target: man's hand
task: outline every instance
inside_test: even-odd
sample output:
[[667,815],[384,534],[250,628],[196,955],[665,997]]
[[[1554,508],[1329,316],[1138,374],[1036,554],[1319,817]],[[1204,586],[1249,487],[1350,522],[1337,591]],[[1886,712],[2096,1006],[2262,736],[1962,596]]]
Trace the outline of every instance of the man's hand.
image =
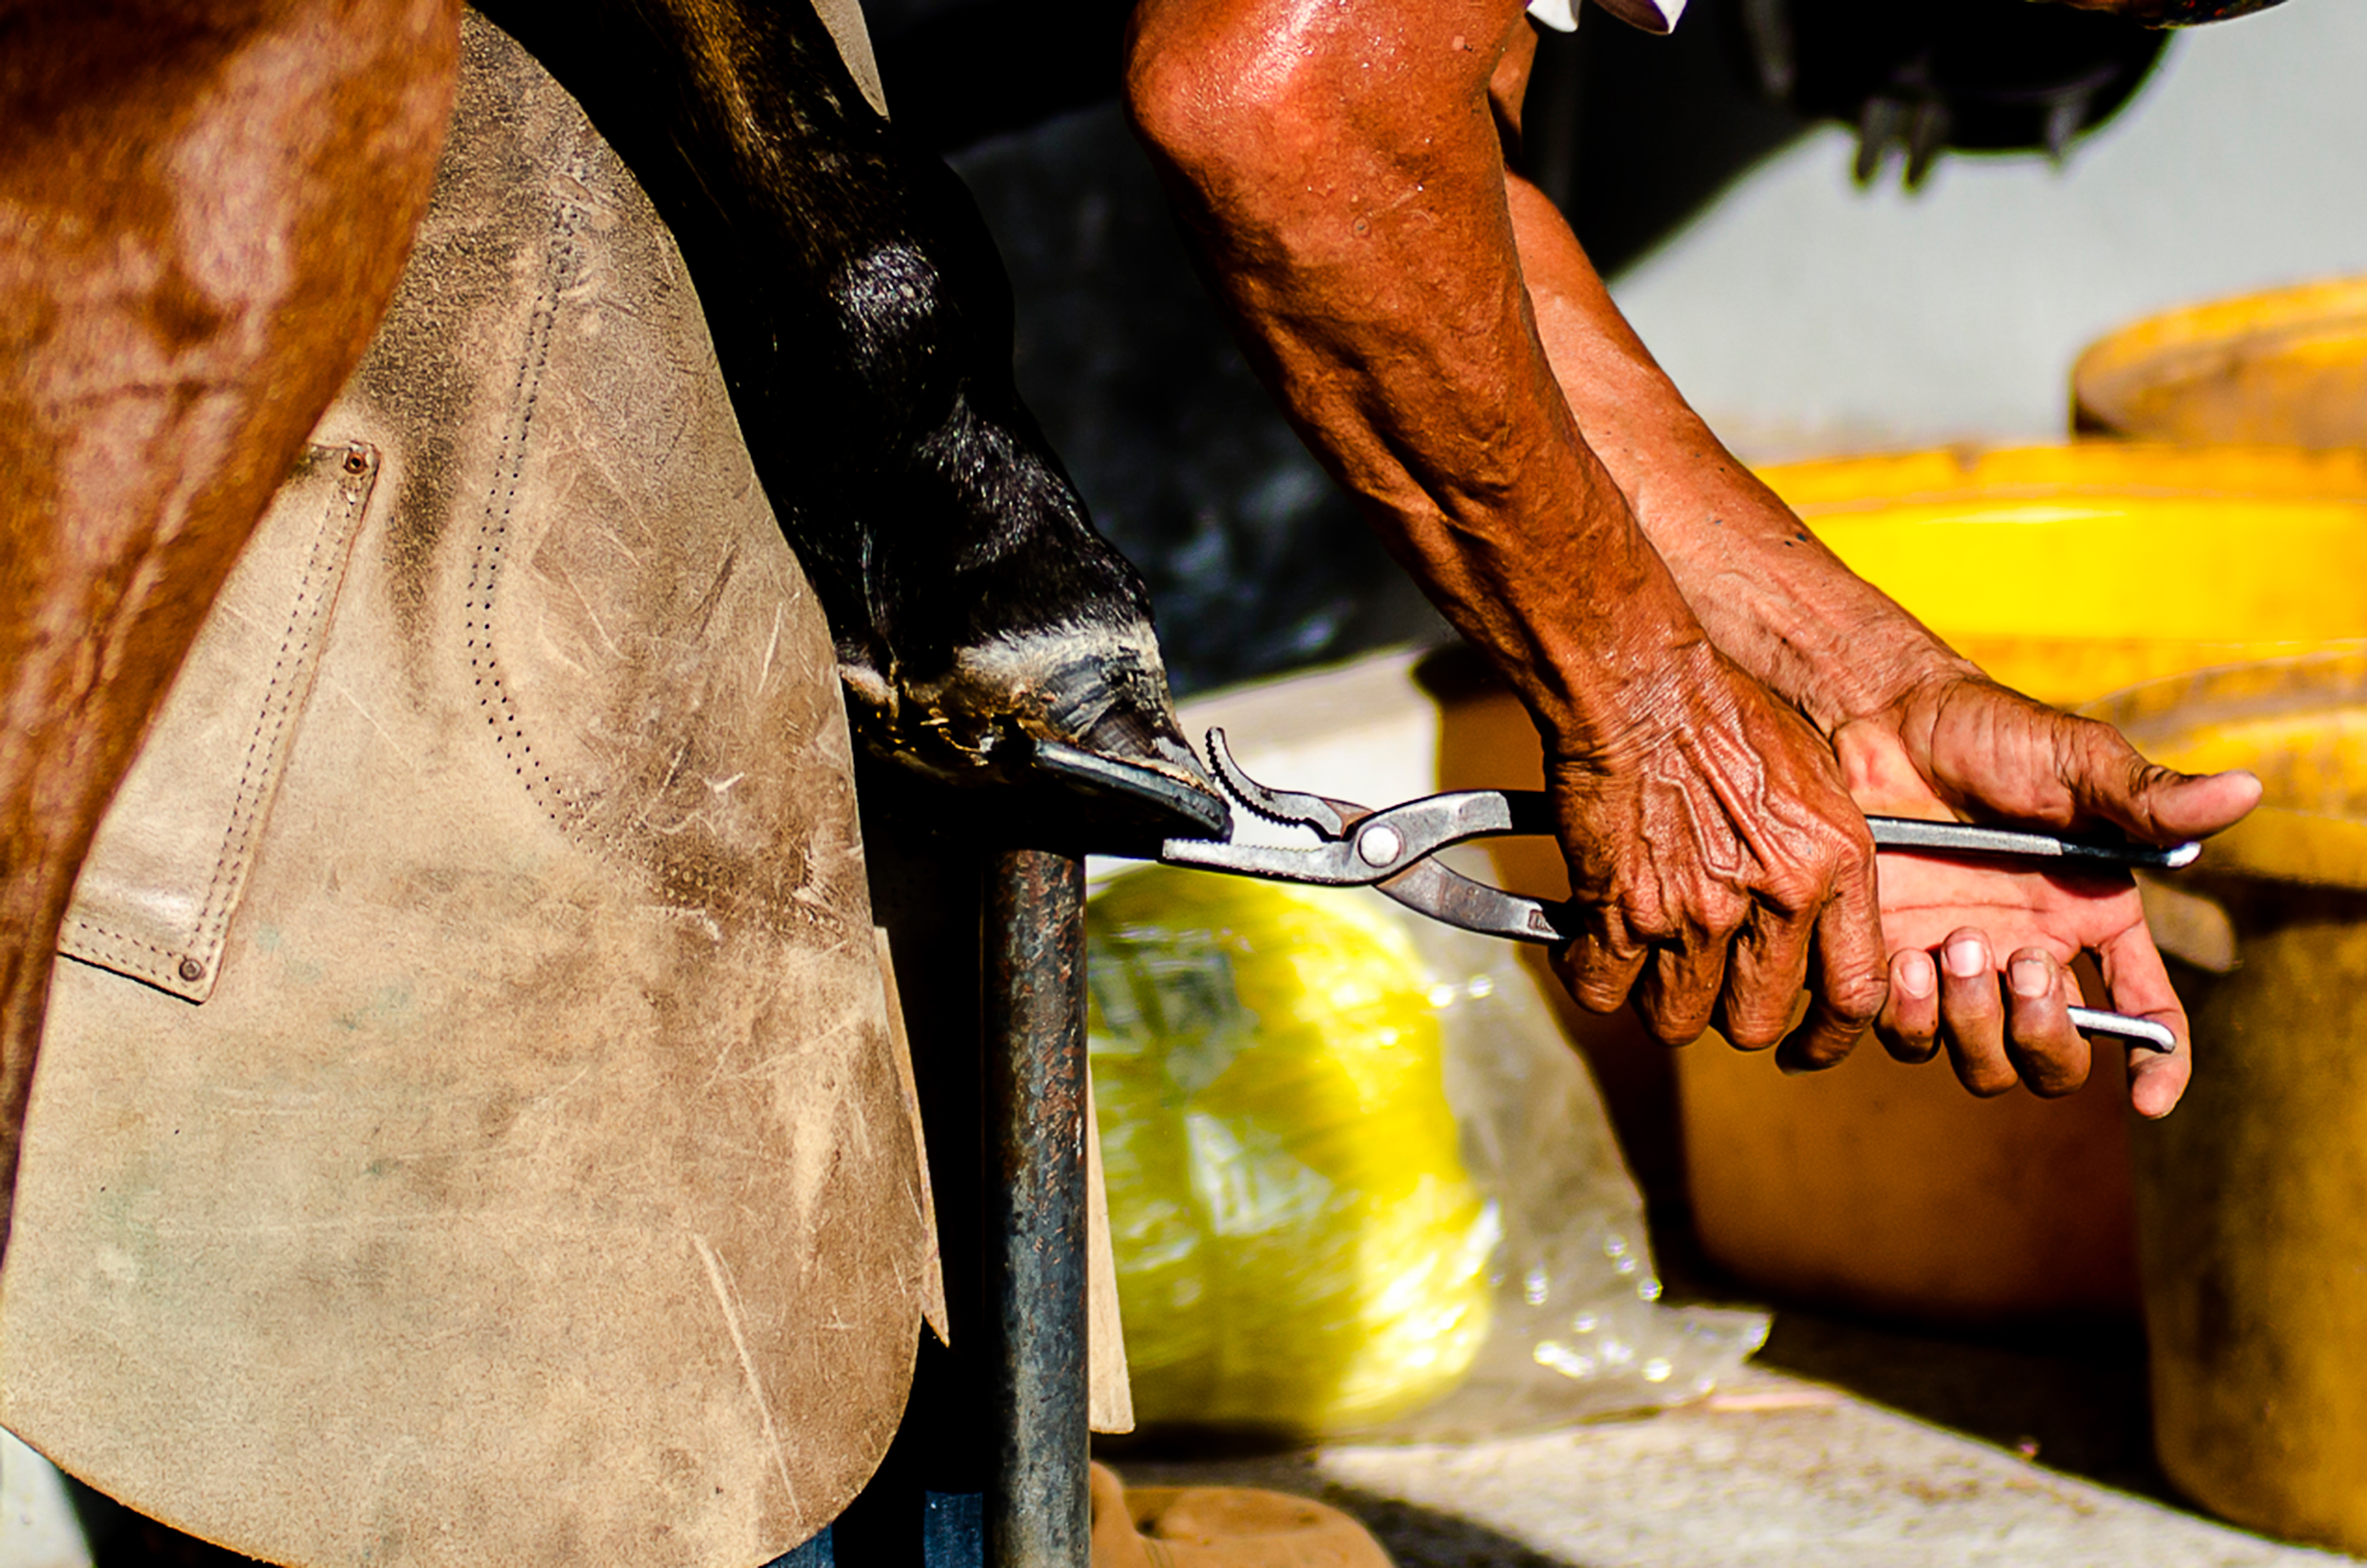
[[1750,1050],[1777,1043],[1814,966],[1810,1012],[1785,1049],[1806,1061],[1837,1060],[1869,1026],[1884,1001],[1884,965],[1870,838],[1823,738],[1722,656],[1706,647],[1668,671],[1662,695],[1594,756],[1549,758],[1547,772],[1584,932],[1553,959],[1557,973],[1582,1006],[1607,1012],[1632,998],[1648,1029],[1671,1046],[1689,1043],[1715,1021],[1734,1044]]
[[[2140,1114],[2158,1118],[2176,1105],[2191,1073],[2188,1023],[2144,921],[2135,886],[2125,876],[2067,875],[1889,852],[1880,859],[1880,894],[1891,986],[1875,1029],[1894,1056],[1921,1062],[1944,1045],[1961,1079],[1975,1094],[1999,1094],[2019,1080],[2042,1095],[2068,1094],[2086,1080],[2090,1049],[2067,1018],[2080,991],[2068,965],[2083,952],[2095,955],[2112,1009],[2167,1024],[2178,1041],[2172,1055],[2130,1049],[2131,1101]],[[2048,708],[1977,676],[1949,674],[1920,683],[1873,715],[1841,723],[1831,738],[1852,795],[1867,813],[2014,822],[2059,829],[2111,825],[2149,842],[2170,844],[2224,830],[2257,805],[2260,785],[2247,773],[2194,777],[2146,763],[2113,728]],[[1789,1060],[1796,1067],[1829,1065],[1805,1049]]]
[[[1559,216],[1535,188],[1511,179],[1508,199],[1542,337],[1577,423],[1604,462],[1716,646],[1832,739],[1852,797],[1864,813],[2063,827],[2109,825],[2152,842],[2173,843],[2229,827],[2258,801],[2258,783],[2240,773],[2194,781],[2148,765],[2109,727],[2072,718],[1997,686],[1818,543],[1783,502],[1718,443],[1628,329]],[[2126,878],[2072,878],[1890,853],[1878,863],[1882,923],[1889,953],[1888,992],[1875,1026],[1894,1055],[1921,1061],[1943,1045],[1968,1089],[1992,1095],[2021,1080],[2041,1094],[2067,1093],[2085,1079],[2090,1054],[2066,1013],[2078,995],[2067,965],[2084,952],[2097,957],[2113,1008],[2169,1024],[2180,1043],[2170,1056],[2132,1051],[2132,1103],[2146,1116],[2166,1114],[2183,1090],[2190,1066],[2186,1024]],[[1795,1071],[1830,1066],[1847,1054],[1849,1041],[1829,1028],[1805,1032],[1784,1045],[1779,1059]]]

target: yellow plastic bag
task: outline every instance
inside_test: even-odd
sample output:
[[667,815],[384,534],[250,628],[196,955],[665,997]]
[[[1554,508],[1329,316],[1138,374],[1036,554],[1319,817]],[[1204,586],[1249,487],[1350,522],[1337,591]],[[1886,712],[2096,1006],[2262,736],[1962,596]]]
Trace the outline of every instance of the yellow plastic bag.
[[1123,876],[1088,907],[1092,1061],[1136,1411],[1143,1425],[1249,1429],[1295,1436],[1469,1437],[1658,1407],[1704,1393],[1764,1338],[1763,1315],[1660,1306],[1637,1195],[1589,1078],[1510,946],[1421,920],[1369,890],[1326,891],[1155,868]]
[[1464,1169],[1443,1079],[1440,1027],[1412,945],[1358,897],[1155,870],[1127,878],[1090,908],[1091,1050],[1136,1406],[1140,1420],[1311,1432],[1381,1420],[1444,1392],[1471,1362],[1489,1322],[1488,1262],[1498,1237],[1497,1215]]

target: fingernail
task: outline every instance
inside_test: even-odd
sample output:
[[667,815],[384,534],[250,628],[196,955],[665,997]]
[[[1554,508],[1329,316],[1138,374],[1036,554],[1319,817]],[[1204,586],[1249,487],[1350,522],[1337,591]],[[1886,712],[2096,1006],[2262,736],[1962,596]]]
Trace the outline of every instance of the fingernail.
[[1902,954],[1897,964],[1896,983],[1902,991],[1910,997],[1920,998],[1931,995],[1935,986],[1936,970],[1928,953],[1919,951],[1911,951]]
[[1976,978],[1988,969],[1988,958],[1981,942],[1977,938],[1966,937],[1951,942],[1945,947],[1944,961],[1950,974],[1959,978]]
[[2016,957],[2009,967],[2009,982],[2015,994],[2025,998],[2034,998],[2045,995],[2050,988],[2052,978],[2045,960],[2033,955]]

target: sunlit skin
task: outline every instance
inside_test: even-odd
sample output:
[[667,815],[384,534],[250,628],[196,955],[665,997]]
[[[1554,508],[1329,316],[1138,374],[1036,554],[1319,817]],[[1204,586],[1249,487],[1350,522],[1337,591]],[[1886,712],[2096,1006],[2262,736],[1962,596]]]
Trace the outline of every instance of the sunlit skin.
[[[2165,842],[2227,827],[2258,800],[2248,774],[2193,780],[2146,765],[2112,730],[2057,714],[1999,687],[1842,565],[1715,439],[1628,329],[1552,204],[1505,168],[1535,39],[1518,5],[1484,0],[1143,0],[1129,44],[1128,105],[1251,356],[1318,456],[1362,502],[1384,539],[1521,694],[1544,735],[1565,852],[1589,925],[1556,965],[1581,1003],[1603,1010],[1630,1000],[1657,1036],[1680,1043],[1715,1021],[1732,1042],[1806,1070],[1839,1062],[1870,1027],[1908,1059],[1945,1048],[1974,1091],[2066,1092],[2085,1077],[2089,1049],[2068,1024],[2069,958],[2097,952],[2117,1006],[2169,1024],[2177,1053],[2132,1062],[2132,1101],[2148,1116],[2171,1109],[2189,1072],[2186,1024],[2125,884],[2078,890],[2008,872],[1886,855],[1876,866],[1863,812],[2118,827]],[[1954,950],[1979,957],[1976,975],[1952,976],[1934,960]],[[1804,982],[1812,999],[1805,1022],[1783,1035]],[[2007,987],[2018,962],[2035,996]]]
[[[2002,1093],[2017,1077],[2041,1095],[2068,1094],[2085,1081],[2090,1053],[2062,1010],[2081,999],[2067,964],[2083,951],[2095,956],[2113,1009],[2166,1023],[2180,1041],[2176,1053],[2128,1052],[2131,1102],[2143,1114],[2158,1117],[2176,1104],[2191,1070],[2186,1019],[2146,926],[2136,890],[2126,875],[2065,876],[1887,852],[1881,857],[1882,902],[1892,986],[1876,1030],[1894,1056],[1916,1062],[1944,1047],[1961,1080],[1976,1094]],[[1942,819],[2005,807],[1992,780],[2006,776],[2022,782],[2005,814],[2023,821],[2056,827],[2104,820],[2152,841],[2172,842],[2214,832],[2257,804],[2259,784],[2247,773],[2192,779],[2145,764],[2109,727],[2075,718],[1978,682],[1928,684],[1870,720],[1845,720],[1832,734],[1852,795],[1868,812]],[[1950,964],[1966,942],[1980,964]]]

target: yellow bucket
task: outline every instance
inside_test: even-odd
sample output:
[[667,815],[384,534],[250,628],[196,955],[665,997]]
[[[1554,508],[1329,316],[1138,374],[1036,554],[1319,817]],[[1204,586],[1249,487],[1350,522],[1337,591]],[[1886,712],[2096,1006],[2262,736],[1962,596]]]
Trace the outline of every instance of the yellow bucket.
[[[2003,682],[2067,706],[2137,681],[2227,660],[2350,646],[2367,637],[2367,465],[2355,456],[2237,449],[2212,452],[2091,443],[1980,454],[1949,451],[1795,465],[1762,476],[1843,558]],[[2136,1291],[2120,1070],[2110,1063],[2067,1101],[1972,1100],[1941,1061],[1913,1068],[1893,1062],[1872,1042],[1833,1073],[1786,1080],[1766,1056],[1741,1056],[1713,1037],[1678,1054],[1687,1184],[1704,1251],[1744,1280],[1778,1294],[1939,1320],[2135,1311]]]
[[2267,785],[2263,809],[2207,848],[2195,884],[2223,899],[2235,924],[2238,969],[2187,987],[2198,1041],[2193,1087],[2170,1118],[2137,1129],[2132,1139],[2151,1361],[2156,1446],[2166,1473],[2181,1491],[2217,1514],[2273,1533],[2365,1553],[2367,1547],[2367,658],[2354,653],[2231,668],[2139,687],[2097,706],[2155,756],[2180,769],[2252,768]]
[[2195,450],[2140,444],[2082,443],[1982,452],[1954,450],[1806,463],[1769,469],[1761,476],[1854,570],[1874,582],[2000,682],[2055,704],[2073,705],[2145,680],[2219,663],[2294,655],[2367,635],[2367,457],[2260,448]]
[[2073,375],[2075,428],[2084,432],[2184,443],[2266,443],[2320,448],[2367,448],[2367,277],[2311,284],[2188,307],[2136,322],[2098,342],[2082,355]]

